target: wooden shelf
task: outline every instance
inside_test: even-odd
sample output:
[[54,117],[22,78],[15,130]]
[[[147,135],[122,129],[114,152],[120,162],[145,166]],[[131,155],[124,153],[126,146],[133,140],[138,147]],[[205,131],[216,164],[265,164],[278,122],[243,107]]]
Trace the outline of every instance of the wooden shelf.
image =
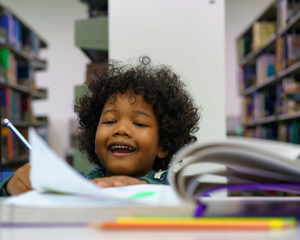
[[23,93],[27,94],[31,96],[35,99],[43,99],[47,98],[47,90],[45,89],[37,89],[37,90],[30,88],[30,87],[18,84],[11,83],[7,83],[3,82],[4,78],[0,78],[0,87],[8,87],[17,91]]
[[[39,119],[31,121],[27,121],[13,120],[11,121],[15,127],[20,127],[27,128],[33,126],[31,127],[36,127],[47,126],[48,124],[48,120],[37,120]],[[1,123],[1,126],[5,126],[5,124],[3,123]]]
[[281,121],[284,121],[296,119],[300,118],[300,112],[295,112],[297,113],[287,114],[283,114],[279,115],[278,119]]
[[300,119],[300,112],[295,112],[297,113],[285,114],[275,115],[264,118],[260,120],[244,123],[242,124],[246,127],[254,127],[260,125],[266,124],[279,122],[282,121],[288,121],[296,119]]
[[300,72],[300,61],[297,62],[283,70],[278,74],[278,78],[281,79],[289,75],[293,74],[297,72]]
[[250,121],[246,123],[243,123],[244,126],[249,127],[255,127],[255,126],[267,124],[272,123],[277,121],[278,119],[276,115],[270,115],[272,116],[265,117],[261,119],[253,121]]
[[278,77],[274,76],[267,78],[265,81],[259,84],[256,84],[248,88],[243,92],[240,93],[241,95],[246,96],[251,94],[254,93],[254,92],[262,89],[276,83],[278,81]]

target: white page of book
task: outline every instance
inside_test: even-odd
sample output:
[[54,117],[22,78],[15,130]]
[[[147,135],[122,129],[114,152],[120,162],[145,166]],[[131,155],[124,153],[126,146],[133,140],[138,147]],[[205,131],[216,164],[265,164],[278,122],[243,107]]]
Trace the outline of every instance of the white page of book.
[[138,203],[176,205],[180,204],[182,202],[170,186],[162,185],[154,185],[150,184],[136,185],[122,187],[102,188],[85,178],[78,173],[55,153],[49,147],[35,131],[34,129],[29,129],[29,138],[33,149],[30,152],[30,163],[31,165],[30,178],[33,188],[40,192],[51,191],[71,194],[89,197],[95,197],[99,200],[118,200]]
[[[67,195],[48,193],[41,193],[37,191],[33,190],[16,196],[10,197],[4,200],[4,204],[21,207],[28,207],[37,208],[41,207],[54,208],[52,207],[59,208],[89,207],[108,206],[117,206],[121,204],[119,200],[112,201],[114,200],[103,200],[99,201],[99,199],[94,197],[86,197],[75,195]],[[131,202],[126,202],[127,205],[132,205],[137,203]]]

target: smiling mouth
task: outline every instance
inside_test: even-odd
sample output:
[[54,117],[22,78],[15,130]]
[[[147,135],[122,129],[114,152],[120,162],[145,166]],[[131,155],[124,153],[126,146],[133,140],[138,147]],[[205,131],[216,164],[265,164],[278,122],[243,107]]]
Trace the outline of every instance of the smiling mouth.
[[110,146],[109,146],[108,150],[112,153],[116,154],[120,153],[118,154],[128,154],[132,153],[136,151],[136,149],[130,146],[126,145],[112,145]]

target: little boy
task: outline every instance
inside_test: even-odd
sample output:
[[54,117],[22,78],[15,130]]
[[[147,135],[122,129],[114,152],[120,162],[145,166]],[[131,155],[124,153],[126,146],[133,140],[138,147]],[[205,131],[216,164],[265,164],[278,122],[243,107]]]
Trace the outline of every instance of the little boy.
[[[80,98],[75,105],[75,110],[79,118],[79,149],[86,154],[90,162],[97,167],[85,176],[101,187],[123,186],[137,184],[168,184],[167,178],[167,171],[170,160],[174,153],[186,144],[197,140],[194,134],[198,129],[197,124],[199,120],[198,110],[190,96],[184,88],[184,84],[167,66],[152,66],[148,57],[141,57],[139,66],[120,65],[116,62],[112,62],[106,65],[100,65],[94,69],[86,83],[90,91]],[[14,195],[31,189],[29,178],[29,163],[18,170],[12,178],[1,187],[2,194]]]

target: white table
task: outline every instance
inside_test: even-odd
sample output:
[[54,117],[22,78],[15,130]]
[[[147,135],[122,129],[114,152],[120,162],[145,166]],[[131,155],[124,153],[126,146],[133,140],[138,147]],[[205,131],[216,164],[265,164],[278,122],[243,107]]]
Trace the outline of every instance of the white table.
[[290,240],[299,240],[300,232],[300,227],[294,229],[250,231],[104,231],[99,229],[85,228],[0,228],[0,239],[3,240],[57,240],[66,240],[70,239],[75,240],[81,240],[85,239],[92,240],[100,240],[104,239],[115,240],[142,240],[161,240],[188,240],[211,239],[233,240],[237,239],[250,240],[274,239],[279,240],[279,239]]
[[[300,236],[300,223],[296,228],[288,229],[245,231],[240,230],[234,231],[205,231],[201,230],[177,231],[162,231],[126,230],[128,231],[121,230],[117,231],[96,229],[82,226],[76,227],[32,227],[28,228],[24,227],[4,228],[0,228],[0,240],[33,240],[37,239],[50,240],[68,240],[66,239],[79,240],[87,239],[91,240],[95,239],[99,240],[104,239],[116,240],[120,239],[125,240],[145,240],[149,239],[154,240],[196,240],[209,239],[236,240],[234,239],[252,240],[271,239],[298,240]],[[208,213],[213,215],[213,213],[230,211],[238,209],[242,206],[241,202],[247,201],[258,202],[260,207],[262,202],[267,202],[271,200],[278,203],[275,207],[284,205],[289,206],[290,201],[297,204],[299,203],[299,210],[300,208],[300,197],[296,197],[292,198],[253,198],[207,199],[206,202],[209,206]]]

